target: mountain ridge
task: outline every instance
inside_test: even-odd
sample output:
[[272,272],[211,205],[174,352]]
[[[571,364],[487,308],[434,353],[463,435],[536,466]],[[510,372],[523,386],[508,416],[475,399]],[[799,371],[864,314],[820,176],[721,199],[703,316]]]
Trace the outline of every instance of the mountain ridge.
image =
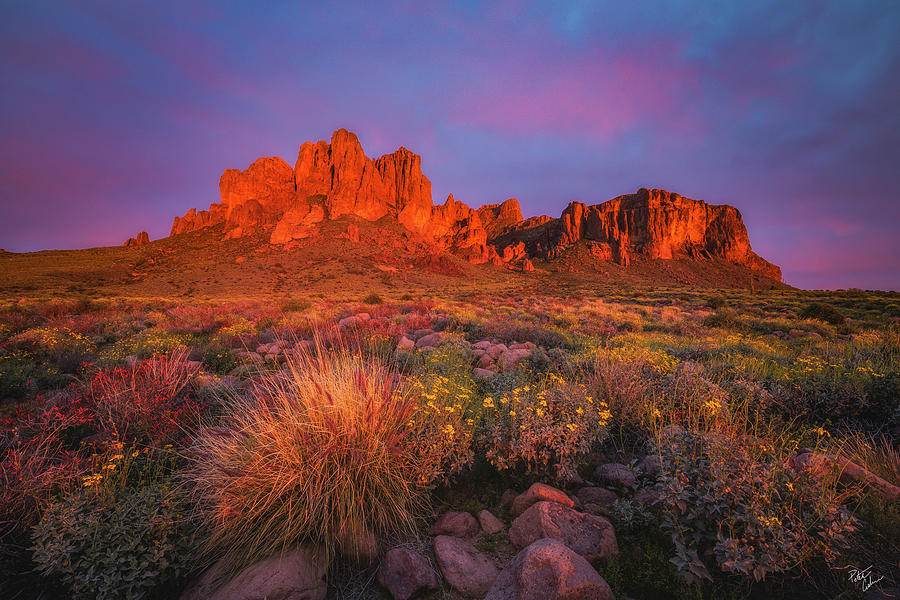
[[455,254],[474,264],[524,264],[536,258],[552,260],[577,243],[586,243],[594,256],[626,267],[636,257],[656,259],[719,259],[743,266],[761,276],[781,282],[781,269],[754,253],[739,210],[729,205],[713,205],[663,190],[645,188],[594,205],[571,202],[558,218],[546,216],[523,218],[517,199],[473,208],[449,195],[444,204],[433,204],[430,181],[421,171],[421,157],[404,147],[375,159],[366,156],[356,135],[342,128],[333,133],[331,141],[304,142],[293,167],[279,157],[259,158],[243,170],[226,169],[219,180],[220,202],[211,204],[208,210],[191,209],[182,217],[175,217],[170,235],[176,235],[223,223],[226,239],[239,238],[254,232],[271,230],[269,244],[286,245],[313,236],[320,223],[348,215],[372,222],[387,216],[432,243],[436,249]]

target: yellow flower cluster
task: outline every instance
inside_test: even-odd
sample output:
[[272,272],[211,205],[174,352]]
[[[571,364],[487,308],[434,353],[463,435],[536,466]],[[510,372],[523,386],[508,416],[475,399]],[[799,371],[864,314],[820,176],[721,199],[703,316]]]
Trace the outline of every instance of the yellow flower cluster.
[[57,328],[51,327],[35,327],[27,330],[15,336],[12,341],[32,344],[38,349],[45,352],[76,351],[88,352],[94,350],[94,344],[92,340],[84,335],[64,327]]
[[82,478],[83,487],[97,487],[116,470],[123,466],[123,460],[136,458],[142,452],[137,449],[133,449],[129,452],[124,450],[124,446],[122,442],[116,442],[112,448],[112,453],[107,458],[104,464],[99,468],[98,472]]
[[101,354],[101,359],[111,361],[120,361],[131,355],[136,355],[144,357],[149,357],[162,354],[167,354],[173,350],[189,345],[192,337],[188,334],[177,334],[154,328],[145,330],[131,337],[120,340],[111,347],[104,350]]
[[568,382],[556,374],[549,374],[534,385],[522,385],[496,398],[488,396],[482,400],[483,438],[487,446],[487,458],[498,468],[503,469],[519,465],[538,472],[551,468],[558,477],[573,474],[577,458],[589,451],[592,444],[605,436],[605,428],[612,416],[605,402],[595,400],[582,385]]
[[611,339],[611,347],[603,348],[598,347],[589,352],[592,358],[617,362],[642,362],[657,371],[665,374],[673,372],[679,361],[676,357],[659,346],[658,341],[651,339],[643,339],[634,334],[627,336],[619,336]]

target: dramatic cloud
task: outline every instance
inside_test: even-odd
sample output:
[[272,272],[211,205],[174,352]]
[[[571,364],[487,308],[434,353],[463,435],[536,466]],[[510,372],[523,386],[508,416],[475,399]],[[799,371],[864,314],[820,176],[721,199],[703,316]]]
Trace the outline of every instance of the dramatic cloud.
[[887,1],[709,3],[696,1],[633,3],[450,3],[342,4],[338,7],[249,2],[49,2],[6,4],[0,30],[0,69],[4,82],[0,105],[0,247],[16,251],[119,243],[142,228],[156,238],[168,234],[172,216],[216,200],[218,176],[225,167],[244,167],[260,155],[280,155],[292,163],[301,141],[326,138],[339,126],[356,131],[370,156],[405,146],[421,154],[438,203],[449,193],[473,205],[518,196],[526,214],[558,214],[569,201],[599,202],[643,186],[664,188],[714,203],[730,203],[742,210],[756,252],[782,266],[786,282],[807,287],[871,287],[900,289],[900,43],[900,3]]

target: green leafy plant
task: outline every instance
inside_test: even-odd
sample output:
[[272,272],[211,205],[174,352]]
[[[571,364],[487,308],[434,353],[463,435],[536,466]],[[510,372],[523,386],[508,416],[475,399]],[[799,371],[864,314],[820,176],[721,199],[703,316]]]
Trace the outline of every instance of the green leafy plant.
[[173,590],[167,587],[190,569],[193,542],[182,530],[184,507],[177,496],[163,486],[153,486],[127,492],[114,503],[104,502],[90,490],[78,491],[50,505],[32,533],[34,559],[41,573],[59,578],[69,589],[73,598],[97,600],[140,600],[171,597]]
[[784,455],[770,443],[749,435],[738,435],[721,430],[697,432],[671,428],[660,437],[662,472],[657,488],[664,511],[663,527],[671,533],[676,555],[671,560],[689,583],[712,578],[702,557],[712,554],[722,571],[748,576],[758,581],[773,573],[786,571],[814,557],[832,562],[847,544],[856,526],[853,516],[840,506],[844,497],[835,490],[834,481],[821,481],[793,469]]
[[480,443],[489,462],[499,469],[523,468],[531,473],[550,476],[562,480],[576,475],[580,459],[608,435],[606,427],[611,415],[605,402],[593,398],[582,384],[568,382],[552,373],[536,383],[515,388],[511,393],[496,397],[488,396],[482,401]]

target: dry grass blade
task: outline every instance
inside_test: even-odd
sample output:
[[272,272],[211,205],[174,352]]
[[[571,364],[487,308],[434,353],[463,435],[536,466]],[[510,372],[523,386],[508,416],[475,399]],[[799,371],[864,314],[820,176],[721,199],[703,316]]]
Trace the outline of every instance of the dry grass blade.
[[345,343],[327,347],[320,336],[311,350],[290,355],[284,370],[263,376],[247,398],[223,398],[224,414],[221,426],[202,429],[191,452],[193,463],[186,476],[211,535],[206,550],[213,556],[224,556],[236,566],[279,553],[298,543],[321,544],[329,556],[337,551],[353,555],[367,539],[400,531],[412,532],[426,502],[421,474],[427,460],[411,443],[409,419],[416,401],[401,387],[399,377],[384,363],[354,354]]

